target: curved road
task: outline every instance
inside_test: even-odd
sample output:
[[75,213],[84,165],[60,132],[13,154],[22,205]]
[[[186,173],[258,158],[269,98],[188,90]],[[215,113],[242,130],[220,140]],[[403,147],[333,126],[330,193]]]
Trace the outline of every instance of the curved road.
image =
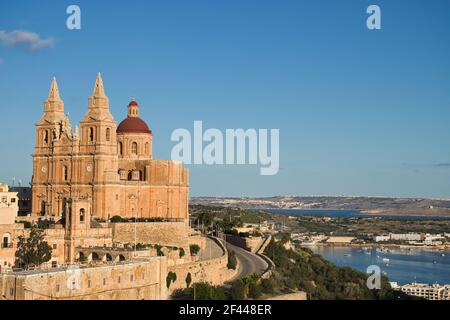
[[231,280],[242,278],[255,273],[261,274],[268,268],[268,264],[259,256],[244,249],[231,244],[227,242],[226,245],[228,249],[234,251],[237,259],[239,263],[239,269],[237,275]]

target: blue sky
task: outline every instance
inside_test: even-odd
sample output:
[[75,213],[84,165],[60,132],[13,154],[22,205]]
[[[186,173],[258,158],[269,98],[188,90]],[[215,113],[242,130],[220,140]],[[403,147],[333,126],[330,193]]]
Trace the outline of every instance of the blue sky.
[[[234,1],[130,1],[0,1],[0,32],[19,30],[36,33],[41,41],[38,48],[30,49],[27,45],[0,43],[0,181],[10,182],[13,176],[27,183],[31,180],[33,151],[35,135],[34,126],[41,115],[52,77],[56,75],[65,106],[73,125],[77,124],[87,108],[87,98],[91,95],[97,71],[101,71],[113,115],[118,122],[126,116],[126,105],[133,95],[141,106],[141,114],[154,132],[154,157],[167,159],[174,144],[169,136],[175,128],[192,129],[194,120],[202,120],[205,128],[280,128],[280,172],[274,176],[259,176],[259,166],[190,166],[191,195],[264,196],[287,194],[312,195],[377,195],[415,197],[450,197],[450,2],[445,0],[345,1]],[[366,8],[371,4],[380,5],[382,13],[382,30],[371,31],[366,28]],[[82,30],[68,30],[66,9],[72,3],[81,7]]]

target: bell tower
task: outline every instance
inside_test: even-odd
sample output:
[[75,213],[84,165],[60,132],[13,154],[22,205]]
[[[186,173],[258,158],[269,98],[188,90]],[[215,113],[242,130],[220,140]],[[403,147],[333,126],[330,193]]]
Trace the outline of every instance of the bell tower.
[[101,74],[98,73],[94,87],[93,94],[88,100],[88,110],[80,124],[81,135],[80,142],[81,152],[96,153],[116,153],[116,123],[109,109],[109,99],[106,95]]
[[114,184],[118,179],[117,139],[116,134],[116,123],[109,109],[109,99],[106,94],[101,74],[98,73],[94,86],[92,95],[88,100],[88,109],[80,123],[80,131],[79,154],[80,154],[78,175],[80,179],[79,183],[87,187],[91,190],[84,189],[92,199],[92,210],[93,214],[102,210],[106,202],[106,195],[99,186],[107,184]]
[[72,172],[71,160],[69,155],[73,150],[73,143],[74,139],[70,122],[68,116],[64,114],[64,103],[60,96],[59,89],[55,78],[53,78],[48,96],[44,104],[44,112],[36,126],[36,136],[35,151],[33,157],[32,198],[32,212],[44,216],[58,217],[61,213],[62,193],[68,193]]

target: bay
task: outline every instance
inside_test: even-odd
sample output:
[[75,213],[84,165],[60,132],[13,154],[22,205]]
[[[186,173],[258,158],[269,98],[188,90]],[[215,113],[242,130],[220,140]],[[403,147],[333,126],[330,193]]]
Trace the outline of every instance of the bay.
[[347,266],[356,269],[365,273],[369,265],[377,265],[385,273],[389,280],[404,284],[415,282],[431,284],[435,283],[444,284],[450,284],[450,252],[446,251],[415,249],[391,249],[387,252],[379,249],[365,249],[349,247],[308,246],[314,253],[319,254],[331,262],[339,266],[343,267]]

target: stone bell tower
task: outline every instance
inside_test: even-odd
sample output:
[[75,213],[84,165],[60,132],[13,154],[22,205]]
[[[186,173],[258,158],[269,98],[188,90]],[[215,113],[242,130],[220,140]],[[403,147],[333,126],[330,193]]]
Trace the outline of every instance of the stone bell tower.
[[36,136],[35,151],[33,157],[32,198],[32,212],[44,216],[52,216],[57,217],[61,214],[63,194],[68,194],[70,189],[71,167],[71,159],[70,155],[73,151],[74,144],[73,143],[74,139],[70,122],[68,116],[64,114],[64,103],[60,96],[59,89],[55,78],[53,78],[47,99],[44,103],[44,112],[36,126]]
[[[116,193],[113,186],[118,180],[118,167],[117,148],[116,123],[109,109],[109,99],[106,94],[101,74],[98,73],[95,83],[92,96],[88,100],[88,109],[80,123],[80,133],[79,154],[81,156],[79,160],[78,184],[89,187],[78,188],[80,192],[89,194],[92,198],[92,207],[93,213],[102,212],[107,200],[107,194]],[[105,188],[103,186],[107,184],[112,187]]]
[[75,248],[83,242],[83,238],[87,235],[90,228],[92,211],[91,206],[91,197],[87,195],[71,198],[67,199],[67,209],[65,215],[65,261],[72,263],[74,262],[76,255]]

